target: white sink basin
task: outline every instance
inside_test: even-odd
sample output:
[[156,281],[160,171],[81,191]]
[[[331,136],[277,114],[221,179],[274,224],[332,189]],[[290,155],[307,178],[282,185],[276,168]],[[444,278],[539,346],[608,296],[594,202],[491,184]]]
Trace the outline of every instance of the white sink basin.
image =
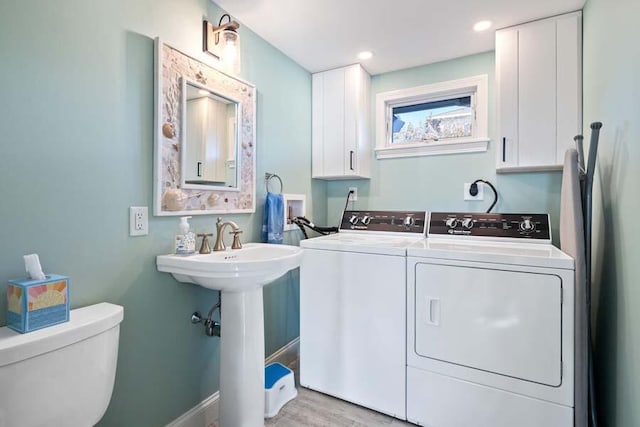
[[263,286],[273,281],[283,275],[288,271],[299,266],[302,253],[301,248],[295,246],[258,243],[248,243],[243,245],[242,249],[214,252],[210,254],[178,255],[163,255],[157,256],[157,267],[158,271],[170,273],[180,282],[197,284],[206,288],[228,292],[241,292]]
[[263,286],[299,266],[302,254],[301,247],[255,243],[247,243],[242,249],[190,255],[157,255],[157,270],[170,273],[180,282],[193,283],[207,288],[221,291],[221,333],[220,378],[220,409],[219,427],[254,426],[264,426],[264,335]]

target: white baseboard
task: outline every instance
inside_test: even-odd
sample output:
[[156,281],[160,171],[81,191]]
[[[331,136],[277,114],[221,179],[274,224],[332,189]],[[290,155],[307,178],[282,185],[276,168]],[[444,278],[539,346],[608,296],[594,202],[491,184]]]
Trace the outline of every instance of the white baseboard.
[[[219,412],[219,390],[211,395],[188,411],[167,425],[166,427],[207,427],[218,420]],[[299,357],[299,338],[296,338],[275,352],[265,360],[265,365],[275,362],[279,362],[286,366]]]
[[271,363],[278,362],[286,366],[288,365],[299,357],[299,337],[293,340],[275,352],[265,360],[265,366]]

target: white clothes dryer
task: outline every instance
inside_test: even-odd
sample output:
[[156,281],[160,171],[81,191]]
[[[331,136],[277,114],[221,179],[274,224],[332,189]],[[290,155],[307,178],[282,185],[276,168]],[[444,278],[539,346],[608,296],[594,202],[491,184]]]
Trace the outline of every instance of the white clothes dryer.
[[403,419],[406,419],[406,253],[408,246],[424,239],[426,212],[366,211],[346,211],[343,215],[339,233],[300,241],[304,250],[300,270],[300,385]]
[[421,425],[433,427],[541,427],[572,427],[574,399],[574,260],[551,244],[548,215],[430,213],[427,239],[408,247],[407,255],[407,420]]

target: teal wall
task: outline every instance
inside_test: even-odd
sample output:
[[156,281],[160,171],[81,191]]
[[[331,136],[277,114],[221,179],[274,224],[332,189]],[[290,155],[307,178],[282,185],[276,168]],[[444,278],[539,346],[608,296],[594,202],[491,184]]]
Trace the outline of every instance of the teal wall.
[[[640,230],[636,225],[640,202],[638,185],[640,181],[640,51],[640,30],[637,19],[640,14],[640,3],[636,0],[588,0],[584,10],[584,114],[585,124],[595,121],[603,122],[599,147],[594,197],[594,290],[596,386],[601,419],[604,426],[640,426],[640,315],[640,269],[638,246]],[[585,137],[591,134],[585,126]]]
[[[215,293],[177,282],[155,270],[155,255],[170,252],[177,219],[150,217],[150,236],[128,237],[128,206],[152,206],[153,100],[153,37],[157,37],[208,62],[208,57],[200,53],[202,17],[217,20],[222,12],[207,0],[139,0],[39,2],[1,0],[0,5],[0,95],[0,128],[3,132],[0,165],[0,295],[8,279],[23,276],[22,254],[38,252],[47,271],[71,276],[73,308],[107,300],[125,306],[116,383],[111,404],[101,426],[161,426],[178,416],[218,389],[219,344],[187,321],[192,310],[206,311],[214,301]],[[484,202],[463,202],[462,184],[481,177],[496,183],[502,199],[495,210],[550,212],[557,231],[561,174],[553,173],[495,175],[496,135],[494,61],[492,52],[375,76],[371,79],[373,93],[482,74],[489,74],[489,130],[492,141],[488,152],[372,161],[372,180],[324,182],[310,179],[311,90],[309,73],[243,26],[241,77],[254,83],[258,89],[257,158],[257,214],[227,216],[245,229],[245,241],[258,241],[266,171],[278,173],[285,183],[285,192],[307,194],[308,214],[318,224],[337,223],[349,186],[359,186],[359,198],[354,208],[454,210],[483,211],[492,197],[487,191]],[[600,408],[608,426],[640,425],[640,369],[636,363],[640,354],[639,315],[634,306],[640,303],[637,230],[619,227],[640,207],[635,184],[639,182],[640,96],[640,54],[635,42],[640,34],[633,17],[640,15],[640,5],[634,0],[588,0],[584,17],[584,122],[603,121],[596,203],[596,361]],[[266,351],[268,355],[298,335],[298,275],[294,271],[265,290]],[[191,221],[197,231],[213,231],[215,216],[201,216]],[[5,324],[6,301],[0,297],[0,325]],[[295,244],[297,234],[290,233],[285,242]]]
[[554,231],[554,241],[558,242],[559,200],[561,177],[560,172],[542,173],[495,174],[497,136],[496,126],[495,65],[494,52],[488,52],[433,64],[377,75],[372,78],[372,111],[375,111],[375,97],[376,93],[484,74],[489,76],[489,135],[491,139],[488,152],[463,154],[430,156],[396,159],[372,160],[371,180],[335,181],[328,184],[328,221],[334,224],[338,222],[350,186],[358,186],[358,200],[352,204],[357,209],[402,209],[440,211],[485,211],[493,200],[492,191],[486,187],[484,201],[463,202],[463,184],[482,177],[496,185],[500,198],[493,212],[538,212],[551,214]]
[[[72,281],[71,301],[74,308],[103,301],[124,305],[117,378],[111,405],[101,426],[161,426],[180,415],[218,389],[219,339],[205,337],[202,328],[190,325],[189,316],[194,310],[207,311],[217,297],[213,292],[174,281],[169,275],[156,272],[155,255],[171,252],[177,218],[150,218],[148,237],[128,237],[128,206],[152,206],[153,104],[153,39],[157,36],[180,49],[211,61],[201,50],[201,18],[218,21],[222,11],[207,0],[70,0],[51,2],[1,0],[0,5],[0,123],[2,146],[0,169],[0,295],[4,294],[6,280],[24,275],[22,254],[39,252],[45,271],[69,275]],[[264,171],[277,172],[285,182],[285,192],[306,194],[312,215],[323,223],[326,213],[326,184],[310,180],[311,79],[309,73],[243,26],[241,30],[243,70],[240,76],[258,86],[257,141],[257,214],[228,216],[245,229],[244,241],[258,240],[264,196]],[[266,351],[271,353],[298,335],[298,288],[297,271],[265,289]],[[191,221],[197,231],[213,231],[215,216],[200,216]],[[0,297],[0,326],[5,324],[6,300]]]

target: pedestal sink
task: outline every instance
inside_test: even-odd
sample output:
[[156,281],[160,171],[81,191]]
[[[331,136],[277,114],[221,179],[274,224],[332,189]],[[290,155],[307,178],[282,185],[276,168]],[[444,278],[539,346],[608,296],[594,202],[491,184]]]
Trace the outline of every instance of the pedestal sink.
[[302,252],[299,247],[284,245],[273,245],[257,243],[246,243],[242,249],[214,252],[210,254],[178,255],[157,255],[157,267],[159,271],[171,273],[177,281],[196,284],[211,289],[221,291],[221,351],[220,374],[220,411],[219,426],[224,427],[255,427],[264,425],[264,348],[263,287],[299,265]]

